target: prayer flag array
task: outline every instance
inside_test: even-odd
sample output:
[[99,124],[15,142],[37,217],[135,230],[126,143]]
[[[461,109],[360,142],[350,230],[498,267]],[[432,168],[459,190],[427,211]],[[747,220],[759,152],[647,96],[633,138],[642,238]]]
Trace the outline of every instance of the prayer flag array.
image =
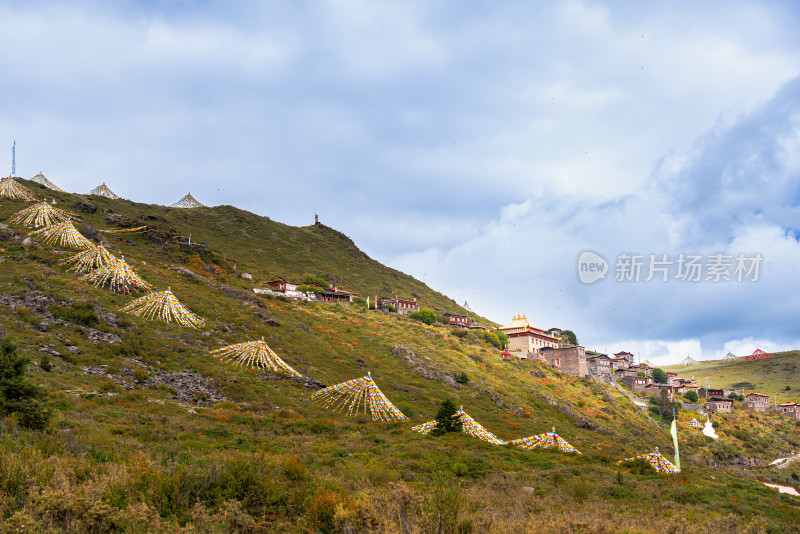
[[267,345],[262,337],[260,340],[250,341],[228,346],[210,352],[224,361],[229,361],[241,366],[266,369],[278,373],[296,377],[302,376],[284,361]]
[[649,463],[656,471],[673,474],[681,472],[678,468],[663,456],[657,449],[653,452],[636,456],[619,461],[618,464],[630,462],[639,459],[643,459]]
[[96,269],[108,266],[117,259],[101,245],[93,245],[87,249],[72,255],[59,261],[59,265],[66,266],[72,266],[67,270],[81,274],[86,274]]
[[65,192],[54,184],[41,173],[40,173],[31,178],[31,181],[43,185],[49,189],[59,192]]
[[89,194],[92,195],[99,196],[112,199],[120,199],[120,197],[114,193],[107,187],[105,183],[102,184],[91,190]]
[[[462,407],[456,413],[462,423],[462,432],[468,435],[496,445],[506,445],[505,441],[501,440],[478,423],[465,412]],[[435,428],[437,421],[434,420],[411,428],[412,430],[427,435]]]
[[205,326],[205,320],[185,308],[169,289],[159,292],[152,292],[137,299],[125,306],[121,310],[146,319],[163,321],[169,323],[176,323],[182,326],[196,328]]
[[565,440],[555,433],[555,428],[554,431],[509,441],[509,444],[515,445],[525,449],[532,449],[537,447],[548,448],[556,448],[563,452],[573,452],[581,454],[577,449]]
[[96,287],[106,287],[111,291],[118,294],[127,294],[135,290],[143,290],[152,289],[152,286],[141,278],[127,263],[123,257],[119,260],[112,256],[111,260],[106,264],[82,276],[82,280]]
[[388,421],[400,421],[409,419],[402,412],[395,407],[381,391],[372,379],[370,373],[366,376],[354,379],[322,389],[314,393],[312,398],[328,408],[338,411],[342,411],[347,407],[347,415],[352,415],[362,410],[370,413],[373,420]]
[[190,208],[207,207],[199,202],[189,193],[180,200],[170,207],[185,208]]
[[5,199],[32,201],[36,201],[37,197],[28,189],[20,184],[11,177],[7,177],[0,179],[0,198]]
[[61,223],[34,231],[29,234],[32,238],[36,238],[44,243],[56,246],[69,247],[77,249],[87,249],[93,246],[92,242],[82,235],[71,222],[67,221]]
[[38,202],[13,215],[8,221],[13,224],[21,224],[31,228],[48,227],[63,222],[79,218],[76,214],[57,208],[46,202]]

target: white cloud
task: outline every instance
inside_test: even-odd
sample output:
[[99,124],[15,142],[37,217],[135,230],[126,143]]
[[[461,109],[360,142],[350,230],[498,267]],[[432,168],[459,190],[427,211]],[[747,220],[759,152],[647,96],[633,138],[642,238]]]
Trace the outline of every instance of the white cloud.
[[443,67],[447,59],[447,52],[433,31],[426,26],[428,2],[415,3],[391,1],[377,3],[365,0],[336,0],[324,2],[321,12],[317,14],[321,40],[328,54],[343,71],[341,76],[368,82],[387,79],[392,80],[412,72],[421,72]]
[[[532,321],[543,327],[573,328],[589,348],[638,351],[644,357],[665,364],[682,352],[704,359],[717,356],[724,345],[745,333],[762,340],[765,351],[788,347],[796,341],[794,318],[800,316],[800,304],[786,288],[793,286],[800,253],[796,229],[784,225],[800,201],[800,177],[792,166],[760,157],[796,134],[795,115],[775,112],[800,107],[794,87],[800,85],[798,78],[755,113],[726,128],[718,126],[713,135],[703,136],[688,157],[680,154],[663,164],[638,191],[611,203],[584,200],[578,195],[550,195],[508,205],[474,237],[448,249],[428,249],[421,255],[410,253],[399,256],[392,265],[416,274],[423,270],[432,284],[468,295],[472,307],[499,322],[507,322],[513,313],[525,312]],[[732,256],[731,282],[709,282],[706,270],[700,283],[692,284],[675,280],[678,254],[699,253],[705,256],[718,252]],[[611,260],[610,278],[589,287],[576,281],[575,257],[586,248],[597,250]],[[614,282],[616,258],[622,252],[644,254],[640,283]],[[671,262],[668,282],[646,281],[650,254],[667,254]],[[754,282],[755,272],[740,282],[735,280],[736,257],[741,254],[751,257],[757,253],[764,258]],[[488,273],[491,290],[480,293],[488,277],[475,274]]]

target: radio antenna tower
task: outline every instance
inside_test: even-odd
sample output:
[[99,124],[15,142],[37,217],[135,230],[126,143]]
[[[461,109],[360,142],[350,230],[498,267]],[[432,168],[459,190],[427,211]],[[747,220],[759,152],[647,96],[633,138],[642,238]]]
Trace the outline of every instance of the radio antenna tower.
[[16,175],[15,168],[15,140],[12,146],[12,166],[11,175],[12,177]]

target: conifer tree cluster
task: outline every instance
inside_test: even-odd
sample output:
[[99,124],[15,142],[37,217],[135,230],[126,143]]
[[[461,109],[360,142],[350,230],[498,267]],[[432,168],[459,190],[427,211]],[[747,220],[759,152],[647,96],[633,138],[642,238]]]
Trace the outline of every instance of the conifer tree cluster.
[[462,423],[461,419],[457,414],[457,409],[454,403],[450,399],[446,399],[442,404],[435,417],[436,425],[430,433],[435,436],[441,436],[449,432],[462,432]]
[[45,429],[53,413],[47,407],[45,393],[40,387],[33,384],[25,377],[26,366],[29,362],[28,358],[17,354],[15,344],[8,338],[3,338],[0,342],[0,415],[5,416],[14,415],[21,426],[32,429]]

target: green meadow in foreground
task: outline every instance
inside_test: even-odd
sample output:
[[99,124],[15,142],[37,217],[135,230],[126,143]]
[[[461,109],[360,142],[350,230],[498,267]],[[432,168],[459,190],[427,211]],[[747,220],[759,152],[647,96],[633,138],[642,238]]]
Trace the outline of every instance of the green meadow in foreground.
[[[780,494],[760,483],[799,484],[800,461],[782,470],[765,465],[800,448],[800,422],[779,414],[742,412],[714,418],[720,440],[713,441],[687,425],[695,414],[679,412],[682,473],[662,476],[641,463],[619,466],[617,460],[659,448],[670,460],[674,455],[666,421],[633,405],[620,389],[562,373],[542,363],[505,360],[482,336],[355,305],[306,303],[256,296],[251,289],[272,278],[321,277],[363,294],[413,298],[439,314],[464,312],[455,302],[418,281],[369,259],[345,236],[322,225],[294,228],[228,206],[183,210],[50,191],[23,180],[33,191],[82,216],[78,229],[91,238],[96,230],[148,226],[147,232],[126,236],[99,233],[115,256],[122,256],[156,290],[170,289],[183,305],[207,321],[198,330],[142,319],[119,310],[143,292],[121,296],[86,284],[58,264],[69,253],[49,246],[22,246],[27,229],[15,225],[0,229],[0,335],[16,344],[16,353],[29,359],[25,379],[42,387],[51,415],[44,430],[29,429],[14,412],[0,422],[0,532],[46,532],[243,532],[595,532],[664,533],[800,532],[800,498]],[[447,398],[503,441],[555,430],[583,454],[493,445],[457,432],[434,438],[411,431],[411,427],[433,419]],[[409,422],[376,423],[363,413],[349,417],[321,406],[310,398],[317,389],[368,374]],[[262,337],[283,361],[309,379],[291,379],[222,362],[208,351]],[[0,223],[30,203],[5,200],[0,202]],[[189,235],[204,248],[180,247]]]

